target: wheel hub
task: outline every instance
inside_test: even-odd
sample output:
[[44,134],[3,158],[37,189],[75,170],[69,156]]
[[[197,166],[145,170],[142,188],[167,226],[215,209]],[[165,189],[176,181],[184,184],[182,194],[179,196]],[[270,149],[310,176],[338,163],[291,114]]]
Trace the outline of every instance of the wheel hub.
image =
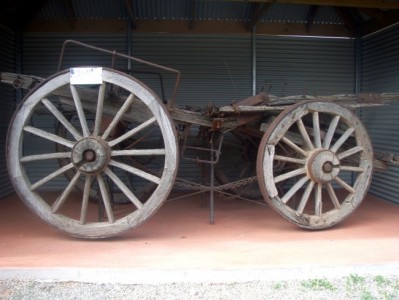
[[332,152],[328,150],[322,149],[317,149],[310,155],[307,161],[306,166],[307,173],[310,178],[315,182],[322,183],[326,183],[332,181],[338,174],[340,170],[340,163],[338,157]]
[[90,137],[88,137],[81,140],[76,143],[72,150],[72,161],[76,168],[82,172],[88,174],[93,174],[101,172],[105,168],[109,161],[111,151],[107,143],[101,139]]

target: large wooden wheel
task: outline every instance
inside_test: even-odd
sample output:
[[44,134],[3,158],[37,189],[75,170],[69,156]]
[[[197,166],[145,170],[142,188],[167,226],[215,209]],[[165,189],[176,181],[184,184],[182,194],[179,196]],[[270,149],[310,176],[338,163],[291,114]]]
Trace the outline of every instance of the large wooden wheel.
[[[155,94],[143,84],[129,76],[111,69],[96,68],[92,76],[89,68],[75,68],[54,75],[29,94],[14,115],[10,128],[7,144],[7,160],[9,173],[13,184],[18,194],[29,207],[45,221],[72,235],[87,238],[100,238],[115,235],[139,225],[150,217],[166,199],[174,184],[178,161],[176,137],[173,124],[165,107]],[[147,186],[149,182],[156,187],[146,199],[139,199],[136,194],[136,186]],[[122,193],[129,203],[122,205],[113,205],[112,194],[116,190]],[[79,120],[78,124],[70,122],[64,115],[65,111],[76,113]],[[127,130],[122,133],[116,134],[119,122],[128,122]],[[57,135],[56,123],[62,124],[68,133],[63,136]],[[130,165],[129,160],[136,161],[136,157],[152,163]],[[98,194],[98,201],[88,201],[94,194]],[[89,126],[89,119],[94,122],[94,126]],[[126,180],[126,173],[132,178]]]
[[[371,144],[366,131],[356,116],[348,110],[339,105],[328,102],[303,102],[287,108],[275,119],[266,132],[260,144],[257,161],[257,174],[260,188],[267,203],[288,220],[302,227],[309,229],[320,229],[332,226],[349,216],[359,205],[367,192],[371,180],[373,157]],[[273,166],[282,161],[289,166],[286,172],[275,174]],[[278,152],[278,148],[291,148],[296,155],[288,157]],[[278,189],[275,186],[284,181],[283,187]]]

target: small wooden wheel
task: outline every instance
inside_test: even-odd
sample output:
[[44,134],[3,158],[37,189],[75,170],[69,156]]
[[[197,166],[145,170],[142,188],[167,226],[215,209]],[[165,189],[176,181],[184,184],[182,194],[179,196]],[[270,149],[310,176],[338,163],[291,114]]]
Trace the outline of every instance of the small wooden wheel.
[[[286,108],[273,122],[264,135],[259,148],[257,163],[257,173],[260,189],[267,203],[288,220],[302,227],[309,229],[321,229],[333,226],[348,216],[356,209],[363,199],[371,182],[373,159],[372,147],[366,131],[357,117],[347,109],[334,103],[326,102],[302,102]],[[275,174],[273,166],[280,162],[284,162],[288,166],[285,172]],[[289,148],[293,150],[295,155],[288,157],[278,152],[282,148]],[[277,189],[276,185],[283,182],[282,188]]]
[[[75,68],[54,75],[29,94],[13,116],[7,143],[7,160],[10,177],[17,192],[24,202],[45,221],[72,235],[87,238],[101,238],[115,235],[139,225],[149,218],[161,205],[166,199],[174,184],[178,162],[176,135],[170,116],[162,103],[155,94],[143,84],[130,76],[111,69],[101,68]],[[144,200],[137,197],[135,188],[149,184],[156,185],[149,196]],[[123,205],[113,205],[112,194],[117,190],[128,201]],[[129,161],[136,158],[147,159],[155,163],[130,165]],[[73,123],[64,115],[68,112],[77,114],[79,122]],[[67,133],[59,137],[55,122],[63,125]],[[119,123],[128,121],[129,125],[123,133],[117,132]],[[99,201],[88,201],[94,194],[98,194]],[[126,173],[131,177],[126,181]]]
[[[256,156],[258,144],[260,139],[250,138],[246,137],[239,133],[232,131],[231,135],[226,133],[221,148],[221,154],[218,162],[215,166],[215,179],[221,184],[227,184],[246,179],[256,175]],[[230,192],[244,198],[255,200],[262,199],[262,193],[261,195],[256,179],[255,181],[235,187],[230,188],[229,191]]]

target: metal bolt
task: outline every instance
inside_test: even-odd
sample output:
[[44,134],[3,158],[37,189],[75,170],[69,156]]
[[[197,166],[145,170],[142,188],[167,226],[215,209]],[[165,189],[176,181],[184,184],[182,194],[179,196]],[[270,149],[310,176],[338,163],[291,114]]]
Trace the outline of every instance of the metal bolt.
[[333,165],[332,162],[328,161],[324,163],[322,167],[323,172],[327,173],[331,173],[333,169]]
[[83,156],[85,161],[88,162],[94,162],[96,158],[96,153],[92,149],[88,149],[84,151]]

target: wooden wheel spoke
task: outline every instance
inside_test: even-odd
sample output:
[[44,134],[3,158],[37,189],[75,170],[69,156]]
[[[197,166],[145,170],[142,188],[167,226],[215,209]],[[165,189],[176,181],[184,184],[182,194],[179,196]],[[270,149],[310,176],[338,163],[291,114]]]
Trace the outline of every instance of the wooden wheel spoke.
[[297,209],[296,210],[297,213],[302,214],[305,207],[307,203],[314,186],[315,183],[312,181],[310,181],[303,194]]
[[90,193],[91,186],[94,178],[95,177],[91,175],[87,175],[86,178],[83,191],[82,204],[80,218],[79,223],[81,224],[85,224],[87,219],[87,215],[88,205]]
[[331,151],[335,153],[345,142],[352,134],[355,130],[353,127],[349,127],[342,135],[335,143],[330,149]]
[[132,102],[134,99],[134,95],[132,94],[130,94],[126,101],[124,103],[116,114],[111,122],[105,131],[102,137],[103,139],[107,139],[110,134],[117,124],[119,123],[123,116],[130,107]]
[[322,183],[318,183],[315,190],[315,215],[320,216],[321,216],[323,207],[322,196]]
[[340,118],[340,116],[334,116],[331,122],[326,135],[323,142],[323,147],[327,149],[329,148],[333,137],[337,126]]
[[278,175],[280,176],[275,177],[274,182],[277,183],[302,174],[306,173],[306,169],[304,168],[300,168],[286,173],[284,174]]
[[30,155],[22,157],[20,160],[21,163],[44,160],[55,159],[70,158],[71,156],[71,152],[57,152],[53,153],[48,153],[44,154]]
[[72,148],[74,145],[74,143],[73,142],[63,138],[56,135],[40,129],[30,126],[25,126],[24,129],[24,131],[31,133],[35,135],[43,138],[56,143]]
[[112,160],[108,163],[111,165],[117,167],[130,173],[136,175],[140,177],[148,180],[154,183],[159,184],[161,180],[162,179],[158,177],[134,167],[114,160]]
[[274,158],[275,160],[287,162],[301,164],[305,164],[306,162],[306,160],[304,159],[299,159],[291,157],[283,156],[279,155],[275,155]]
[[157,156],[161,156],[166,154],[166,150],[164,149],[132,149],[130,150],[114,150],[111,152],[111,156],[151,156],[155,155]]
[[110,178],[118,187],[133,204],[139,209],[143,207],[143,205],[140,201],[120,179],[108,168],[106,168],[104,172],[110,177]]
[[296,122],[302,136],[309,150],[313,150],[314,148],[314,146],[312,142],[306,129],[302,120],[303,119],[298,119],[297,122]]
[[314,140],[314,144],[316,148],[321,148],[321,137],[320,130],[319,113],[314,111],[312,116],[313,118],[313,130]]
[[308,153],[304,150],[299,147],[293,142],[291,140],[284,136],[281,140],[294,150],[299,153],[306,157],[308,156]]
[[104,181],[100,173],[96,176],[99,184],[101,194],[103,203],[105,208],[108,220],[109,223],[113,223],[115,222],[114,215],[112,209],[111,203],[109,195],[109,191],[107,189]]
[[281,201],[285,204],[289,201],[296,192],[310,179],[306,176],[303,177],[291,187],[291,188],[281,199]]
[[57,119],[72,135],[75,139],[75,140],[79,140],[82,139],[82,136],[76,129],[64,116],[48,99],[42,99],[42,102],[48,109]]
[[32,184],[30,188],[32,191],[36,189],[42,185],[53,179],[58,176],[71,169],[75,167],[74,166],[73,163],[69,163],[71,164],[66,165],[38,181],[34,184]]
[[152,117],[138,126],[132,129],[121,136],[109,142],[109,146],[112,147],[125,140],[136,134],[142,130],[143,130],[157,121],[155,117]]
[[356,146],[352,148],[338,154],[337,155],[338,159],[341,160],[347,157],[357,153],[364,150],[363,146]]
[[100,85],[99,91],[97,105],[96,111],[95,122],[94,126],[93,133],[94,136],[98,136],[101,126],[102,117],[103,111],[103,107],[105,95],[106,85],[104,82]]
[[340,169],[342,171],[358,172],[359,173],[364,172],[364,169],[360,167],[352,166],[342,166],[341,164]]
[[83,136],[86,137],[90,135],[90,133],[86,119],[84,111],[82,105],[82,103],[77,90],[75,86],[71,84],[70,87],[73,98],[75,104],[75,108],[77,112],[82,129],[83,133]]
[[67,198],[71,192],[75,185],[81,174],[81,173],[82,172],[78,171],[71,180],[67,187],[65,189],[55,202],[53,203],[52,207],[52,211],[53,213],[57,213],[58,211],[65,202]]
[[327,183],[327,190],[331,200],[334,205],[335,208],[339,210],[341,207],[341,206],[335,192],[331,183]]
[[357,193],[356,192],[356,190],[344,181],[339,177],[337,175],[334,180],[342,187],[348,191],[349,192],[353,194]]

